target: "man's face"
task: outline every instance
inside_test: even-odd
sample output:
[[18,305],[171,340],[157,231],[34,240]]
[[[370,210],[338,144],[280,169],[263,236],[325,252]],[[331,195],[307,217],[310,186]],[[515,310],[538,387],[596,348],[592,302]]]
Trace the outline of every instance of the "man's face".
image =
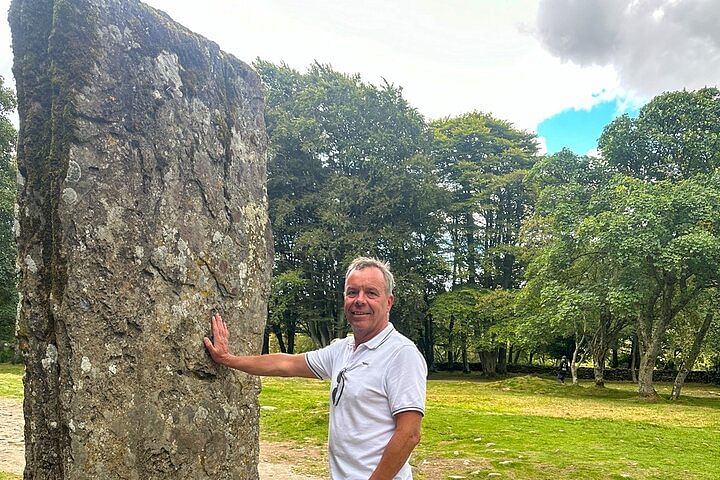
[[345,284],[344,307],[345,316],[352,328],[355,336],[356,346],[374,337],[388,324],[390,310],[392,306],[394,297],[386,293],[386,287],[384,277],[380,269],[373,267],[367,267],[361,270],[355,270],[348,277]]

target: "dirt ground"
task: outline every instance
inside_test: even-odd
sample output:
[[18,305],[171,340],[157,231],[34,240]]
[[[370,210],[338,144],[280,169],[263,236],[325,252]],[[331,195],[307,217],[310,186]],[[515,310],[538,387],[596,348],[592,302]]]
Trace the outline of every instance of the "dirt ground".
[[[307,474],[307,470],[318,463],[317,458],[322,457],[322,464],[326,465],[326,455],[322,448],[311,446],[303,446],[274,442],[261,442],[259,470],[261,480],[320,480],[324,478]],[[18,400],[0,398],[0,471],[22,475],[25,463],[24,454],[23,421],[22,402]]]

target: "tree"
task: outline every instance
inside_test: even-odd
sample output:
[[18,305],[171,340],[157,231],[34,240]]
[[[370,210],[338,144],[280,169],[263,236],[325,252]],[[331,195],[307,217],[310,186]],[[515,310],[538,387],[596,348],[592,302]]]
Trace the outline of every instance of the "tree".
[[[705,88],[695,91],[671,92],[658,96],[642,108],[638,118],[621,117],[606,127],[600,139],[600,149],[609,163],[625,174],[655,185],[641,188],[632,187],[633,193],[643,189],[646,196],[639,206],[628,206],[630,216],[641,210],[647,217],[640,226],[641,237],[655,243],[644,245],[650,248],[645,254],[645,272],[650,271],[663,278],[653,282],[646,296],[645,310],[639,315],[638,330],[639,342],[646,355],[641,355],[640,389],[642,395],[654,396],[655,392],[651,385],[651,375],[665,332],[657,327],[671,328],[673,321],[682,313],[689,317],[698,296],[712,287],[714,280],[710,280],[697,263],[697,258],[711,253],[716,234],[713,219],[708,216],[698,219],[695,212],[688,212],[688,216],[701,223],[694,225],[684,223],[679,217],[686,213],[655,211],[649,206],[657,201],[661,208],[689,208],[695,201],[693,191],[697,189],[708,194],[708,201],[714,202],[715,188],[712,176],[720,165],[720,91],[715,88]],[[669,237],[652,237],[658,230],[645,228],[647,224],[658,225],[663,223]],[[672,187],[676,200],[665,197],[656,189],[659,184]],[[672,222],[655,221],[657,215],[668,215]],[[706,316],[697,334],[704,337],[702,325],[713,321]],[[651,304],[663,302],[663,308],[651,308]],[[627,186],[630,182],[620,181]]]
[[538,200],[533,221],[529,222],[523,233],[531,258],[526,277],[528,281],[523,293],[524,302],[538,306],[538,310],[530,312],[530,318],[542,325],[552,325],[558,334],[575,337],[575,350],[572,355],[571,369],[575,383],[578,356],[588,348],[593,355],[595,384],[604,387],[604,371],[608,349],[631,318],[627,305],[623,305],[617,300],[625,298],[610,290],[614,267],[604,255],[597,251],[594,245],[579,234],[585,219],[606,209],[604,192],[613,172],[603,160],[585,156],[581,158],[567,149],[538,161],[528,177],[538,190]]
[[441,181],[449,196],[449,203],[446,210],[446,228],[450,242],[449,255],[452,259],[452,284],[477,284],[487,288],[501,287],[507,289],[518,287],[521,276],[521,267],[517,261],[517,243],[521,224],[531,210],[532,198],[524,183],[527,172],[534,162],[537,146],[535,135],[515,129],[510,123],[479,112],[474,112],[457,117],[435,121],[431,125],[434,140],[432,150],[442,176]]
[[671,399],[676,400],[680,397],[681,391],[685,380],[688,374],[692,369],[700,353],[707,334],[716,316],[716,308],[718,297],[717,289],[714,288],[707,291],[699,301],[702,307],[689,311],[684,317],[692,333],[680,336],[684,343],[682,351],[684,354],[679,366],[677,374],[673,384]]
[[578,233],[602,255],[612,263],[614,274],[609,280],[612,293],[626,305],[632,305],[637,315],[637,329],[641,350],[640,365],[638,377],[640,396],[656,397],[652,380],[654,368],[668,329],[679,314],[701,295],[717,286],[720,276],[720,177],[716,174],[711,176],[700,176],[679,182],[661,181],[652,183],[621,176],[614,180],[612,188],[607,192],[608,210],[587,218]]
[[716,88],[705,88],[695,91],[681,91],[665,93],[654,98],[640,110],[639,118],[633,119],[626,115],[619,117],[606,127],[599,141],[599,148],[605,158],[622,173],[644,180],[676,180],[690,177],[697,173],[710,173],[720,166],[720,91]]
[[[453,368],[456,349],[460,353],[464,372],[469,374],[469,354],[474,350],[479,357],[484,375],[493,376],[499,373],[504,373],[504,358],[501,354],[508,339],[503,328],[513,314],[514,299],[512,291],[483,289],[475,285],[461,285],[437,296],[433,302],[430,309],[439,335],[446,341],[445,346],[449,368]],[[499,362],[501,367],[498,372]]]
[[268,192],[275,243],[275,275],[296,271],[303,283],[303,310],[310,335],[319,346],[327,345],[333,338],[345,336],[348,330],[341,306],[345,267],[353,257],[363,254],[390,260],[397,279],[396,302],[390,316],[399,329],[423,345],[431,341],[425,318],[430,297],[441,288],[444,264],[437,254],[438,232],[442,224],[438,214],[442,197],[432,160],[426,155],[429,133],[422,118],[403,98],[401,89],[387,83],[379,87],[362,82],[359,76],[342,74],[325,65],[315,64],[304,74],[285,66],[259,60],[254,64],[267,88],[266,122],[271,144],[268,168]]
[[15,97],[11,89],[4,86],[4,80],[0,76],[0,349],[4,343],[15,344],[14,335],[17,298],[15,265],[16,249],[13,233],[14,215],[16,192],[16,168],[14,160],[14,152],[17,133],[7,115],[17,107]]

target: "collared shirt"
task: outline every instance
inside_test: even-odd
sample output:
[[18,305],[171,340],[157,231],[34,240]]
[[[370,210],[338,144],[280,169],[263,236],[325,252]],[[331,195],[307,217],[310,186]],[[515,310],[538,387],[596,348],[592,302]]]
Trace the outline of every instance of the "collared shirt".
[[[329,454],[331,478],[335,480],[367,480],[379,463],[385,448],[395,431],[394,415],[407,411],[417,411],[424,414],[427,370],[425,360],[412,342],[388,324],[378,335],[355,348],[354,338],[350,336],[340,340],[322,349],[306,353],[305,358],[310,369],[320,379],[332,378],[331,389],[329,431]],[[412,480],[411,469],[407,461],[395,478],[397,480]]]

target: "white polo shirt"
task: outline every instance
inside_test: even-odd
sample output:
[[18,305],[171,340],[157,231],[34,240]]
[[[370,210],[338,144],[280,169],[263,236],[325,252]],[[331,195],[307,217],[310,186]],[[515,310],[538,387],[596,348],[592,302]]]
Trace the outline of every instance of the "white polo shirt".
[[[329,430],[329,456],[331,479],[336,480],[367,480],[379,463],[383,453],[395,430],[394,415],[407,411],[418,411],[424,415],[427,371],[425,360],[412,342],[389,325],[377,335],[354,350],[354,340],[352,336],[340,340],[322,349],[306,353],[305,358],[310,369],[320,379],[332,378],[331,389]],[[394,480],[412,480],[411,469],[407,461]],[[344,379],[337,385],[341,370]],[[333,402],[332,392],[337,388],[336,397]]]

